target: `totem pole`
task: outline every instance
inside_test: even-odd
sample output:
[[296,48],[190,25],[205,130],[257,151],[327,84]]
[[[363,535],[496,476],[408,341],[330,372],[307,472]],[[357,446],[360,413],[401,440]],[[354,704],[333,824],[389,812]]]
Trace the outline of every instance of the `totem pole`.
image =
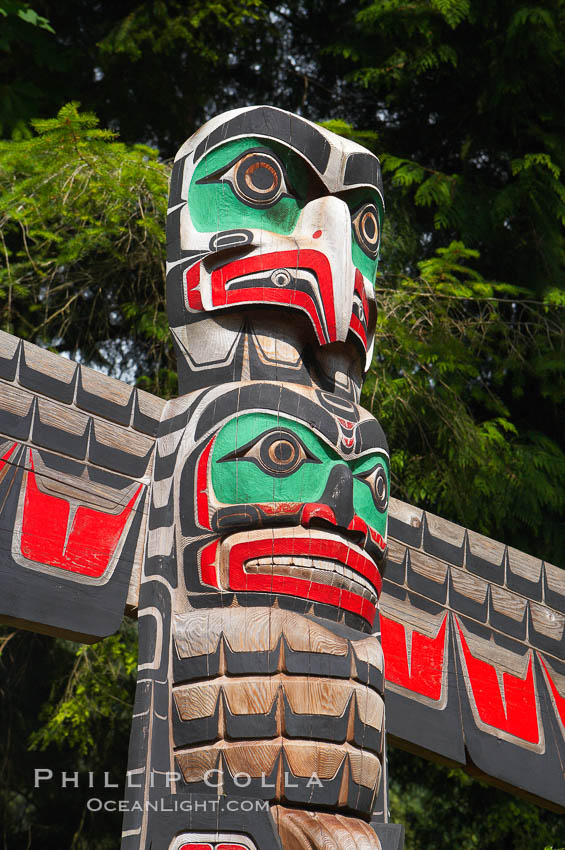
[[[139,669],[127,781],[129,808],[124,820],[122,850],[291,850],[340,846],[345,842],[363,850],[400,848],[401,834],[385,826],[383,637],[390,729],[396,742],[454,764],[557,809],[564,809],[565,642],[565,584],[562,571],[391,498],[387,441],[377,421],[358,404],[364,371],[371,362],[376,315],[374,286],[383,213],[379,160],[364,149],[290,113],[269,107],[250,107],[217,116],[183,145],[174,161],[168,217],[167,306],[178,362],[180,398],[165,402],[4,334],[0,335],[0,611],[4,621],[88,642],[116,630],[125,610],[139,619]],[[389,506],[391,514],[388,566],[383,586]]]
[[[250,107],[211,120],[179,150],[173,170],[168,219],[167,308],[178,359],[181,396],[164,407],[157,439],[147,545],[140,595],[140,641],[149,653],[139,661],[146,671],[139,685],[130,767],[142,776],[140,799],[198,795],[209,820],[183,813],[135,818],[125,826],[124,847],[146,846],[178,849],[197,843],[234,843],[242,827],[257,848],[338,845],[346,839],[366,848],[380,846],[369,824],[381,775],[384,718],[382,651],[371,631],[382,581],[389,483],[389,458],[384,434],[375,419],[357,405],[365,363],[370,362],[376,312],[373,292],[383,208],[379,163],[373,155],[301,119],[275,109]],[[234,812],[215,810],[212,802],[230,800]],[[174,789],[167,788],[167,773],[177,772]],[[249,813],[234,803],[247,796]],[[215,829],[205,838],[207,822]]]

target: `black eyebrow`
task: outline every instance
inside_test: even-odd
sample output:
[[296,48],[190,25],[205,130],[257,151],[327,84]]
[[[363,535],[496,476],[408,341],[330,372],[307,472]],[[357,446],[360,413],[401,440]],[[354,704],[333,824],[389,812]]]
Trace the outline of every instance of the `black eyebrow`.
[[284,172],[284,176],[288,179],[285,164],[281,159],[274,151],[267,147],[260,147],[254,146],[245,151],[238,154],[227,163],[215,169],[212,173],[205,176],[196,181],[196,184],[203,184],[216,182],[218,177],[223,173],[227,171],[239,161],[245,155],[253,153],[265,153],[276,160]]
[[330,145],[326,138],[314,127],[299,117],[270,107],[257,107],[228,120],[214,130],[197,146],[194,157],[194,165],[210,149],[229,139],[241,136],[258,135],[270,137],[286,143],[302,154],[316,169],[321,174],[325,173],[330,155]]
[[197,441],[225,418],[234,414],[242,414],[247,411],[255,411],[259,408],[276,414],[282,412],[291,419],[295,419],[317,431],[335,448],[338,444],[339,437],[338,426],[334,417],[319,404],[283,386],[263,382],[260,387],[260,395],[257,394],[257,387],[245,386],[230,390],[214,399],[202,412],[195,430],[195,440]]
[[367,184],[375,187],[382,196],[383,192],[383,186],[380,165],[376,157],[369,153],[356,152],[349,155],[346,164],[344,178],[344,185]]

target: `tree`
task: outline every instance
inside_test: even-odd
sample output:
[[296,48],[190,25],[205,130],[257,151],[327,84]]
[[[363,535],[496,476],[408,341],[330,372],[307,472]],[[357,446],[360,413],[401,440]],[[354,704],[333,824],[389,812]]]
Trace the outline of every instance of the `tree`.
[[[464,399],[472,419],[496,436],[492,428],[506,427],[498,417],[512,423],[523,450],[523,468],[560,461],[564,447],[559,411],[563,398],[563,270],[565,247],[563,226],[565,208],[563,118],[556,81],[564,65],[564,44],[560,35],[565,9],[561,0],[548,0],[533,7],[524,3],[486,4],[480,0],[405,4],[395,0],[367,3],[329,51],[345,64],[345,86],[352,95],[346,116],[357,126],[374,131],[389,181],[387,195],[393,231],[383,254],[384,283],[396,288],[398,271],[440,281],[438,259],[455,241],[478,253],[473,266],[484,280],[521,288],[519,309],[509,289],[507,303],[498,302],[507,329],[529,326],[536,300],[555,327],[554,345],[539,348],[534,335],[519,355],[504,332],[489,351],[482,349],[473,379],[457,366],[446,383]],[[491,507],[488,517],[491,533],[531,552],[533,531],[538,549],[551,559],[563,562],[563,527],[558,515],[544,508],[526,532],[521,535],[511,504],[505,518]],[[442,512],[462,521],[460,506],[449,503],[454,489],[429,486],[427,491],[411,488],[411,499],[425,498]],[[472,336],[481,312],[463,298],[459,305],[460,322],[469,324],[470,336],[463,336],[465,350],[480,351]],[[428,378],[438,393],[446,374],[445,366],[428,359]],[[420,436],[414,445],[413,455],[430,454]],[[531,505],[516,509],[520,521],[533,514]],[[453,461],[439,450],[440,465],[444,470]],[[476,480],[477,492],[486,495],[489,486]],[[543,493],[551,499],[552,486],[546,481]],[[496,474],[493,467],[483,464],[487,476]],[[425,383],[426,368],[414,374]],[[525,497],[533,482],[520,488]],[[421,467],[416,466],[418,480],[423,480]],[[427,444],[439,448],[437,438]]]
[[[163,225],[168,167],[157,162],[154,151],[142,146],[127,147],[70,104],[53,120],[36,122],[36,138],[3,143],[0,210],[6,262],[1,279],[3,324],[25,336],[32,334],[58,351],[71,351],[84,359],[133,374],[145,385],[164,394],[174,391],[162,299]],[[520,289],[486,281],[474,267],[479,261],[478,253],[456,242],[420,263],[419,277],[389,270],[378,282],[381,315],[379,352],[370,377],[365,401],[377,409],[397,449],[395,460],[395,491],[414,499],[452,504],[458,478],[474,482],[453,509],[481,530],[491,531],[494,518],[482,509],[484,498],[497,505],[502,518],[522,504],[525,522],[535,524],[546,507],[562,510],[564,473],[560,449],[549,440],[528,445],[482,372],[486,359],[491,370],[508,368],[499,344],[511,345],[512,356],[518,363],[530,348],[562,345],[562,325],[547,318],[542,305],[520,302]],[[61,684],[52,689],[39,732],[37,710],[22,726],[36,731],[29,741],[35,746],[60,747],[55,763],[72,752],[90,769],[101,762],[86,759],[85,742],[97,740],[112,700],[123,702],[131,687],[132,634],[127,642],[102,644],[99,649],[71,650],[67,643],[43,657],[52,671],[74,659],[61,695]],[[397,772],[405,783],[395,791],[396,810],[414,820],[414,834],[428,835],[418,801],[430,793],[410,778],[412,769],[396,755]],[[476,840],[467,823],[453,817],[451,830],[445,830],[445,841]],[[454,781],[439,769],[427,769],[437,792]],[[75,824],[76,840],[90,842],[89,823]],[[8,792],[8,810],[15,818],[22,795]],[[528,472],[531,482],[524,496],[524,457],[535,458]],[[518,817],[532,820],[539,831],[538,816],[517,804]],[[473,400],[493,414],[487,421],[474,415]],[[30,800],[27,818],[17,822],[27,826],[37,815]],[[115,733],[125,736],[124,710]],[[8,700],[11,728],[16,707]],[[95,702],[87,695],[94,686],[98,692]],[[111,687],[101,683],[109,670]],[[465,787],[466,780],[459,778],[457,788]],[[508,312],[506,295],[514,307]],[[20,652],[29,651],[22,640]],[[549,824],[548,841],[554,837]]]
[[[126,766],[137,660],[136,626],[128,622],[118,634],[92,648],[8,628],[0,641],[1,693],[0,704],[0,722],[2,727],[0,795],[0,840],[2,848],[88,849],[111,850],[119,845],[120,815],[106,812],[90,812],[87,807],[88,799],[106,799],[121,795]],[[119,791],[104,785],[120,784]],[[93,778],[89,788],[89,771]]]
[[[49,21],[21,0],[0,0],[0,20],[2,27],[0,34],[0,65],[10,65],[22,47],[32,55],[34,64],[43,71],[57,67],[54,41],[50,37],[54,33]],[[5,82],[0,85],[0,135],[7,134],[26,135],[29,131],[25,124],[33,114],[41,95],[41,89],[26,77],[10,77],[7,73]]]
[[[342,132],[357,133],[381,155],[386,170],[389,237],[382,255],[383,287],[396,287],[399,273],[417,278],[420,264],[455,241],[480,254],[473,267],[484,280],[521,288],[521,303],[537,301],[552,323],[560,325],[564,300],[561,284],[565,249],[563,229],[563,119],[557,80],[563,67],[563,0],[543,0],[537,5],[462,0],[401,2],[329,3],[325,0],[241,0],[215,4],[202,0],[184,4],[169,0],[159,3],[73,4],[73,13],[46,0],[37,9],[51,21],[66,67],[52,73],[38,105],[49,117],[67,98],[79,98],[128,142],[152,141],[166,157],[209,114],[254,100],[271,102],[317,119],[339,119]],[[503,332],[493,358],[476,362],[472,397],[466,399],[472,420],[487,423],[497,419],[513,422],[525,452],[533,450],[532,463],[560,467],[555,448],[564,449],[559,409],[565,394],[563,350],[555,335],[548,350],[534,333],[530,350],[523,339],[519,357]],[[543,485],[541,511],[526,505],[520,512],[536,530],[535,550],[556,561],[563,556],[561,521],[555,510],[555,487]],[[497,516],[491,532],[531,551],[531,531],[520,532],[511,511]],[[404,492],[461,521],[463,514],[457,505],[451,515],[447,489],[437,485],[424,494],[423,485]],[[41,73],[24,49],[11,57],[7,66],[41,89]],[[510,290],[506,291],[505,328],[530,323],[530,307],[518,316]],[[460,321],[474,321],[471,308],[459,312]],[[421,456],[423,445],[414,445],[413,456]]]
[[[86,2],[55,3],[50,0],[40,0],[36,7],[49,19],[54,31],[53,41],[60,53],[59,66],[50,68],[50,85],[43,85],[44,68],[36,61],[33,47],[21,42],[20,49],[3,56],[5,74],[24,81],[42,96],[21,104],[19,120],[34,117],[51,117],[68,101],[79,100],[99,115],[105,125],[117,130],[124,141],[158,145],[163,157],[174,155],[180,139],[189,136],[206,117],[206,110],[221,110],[230,99],[244,100],[252,90],[255,98],[261,85],[260,65],[267,56],[278,52],[276,31],[269,20],[263,0],[227,0],[217,3],[207,0],[144,2],[133,0],[94,4]],[[3,131],[8,134],[14,125],[7,122]],[[29,107],[31,102],[35,111],[30,116]]]
[[[557,563],[563,563],[564,438],[559,411],[564,396],[563,270],[563,119],[558,82],[563,72],[563,0],[489,4],[482,0],[356,2],[323,0],[242,2],[72,3],[72,8],[46,1],[33,5],[56,32],[29,26],[58,51],[48,79],[25,42],[2,57],[3,70],[27,85],[9,122],[3,118],[0,172],[0,227],[4,265],[0,275],[1,327],[120,374],[166,397],[177,392],[163,306],[163,235],[168,166],[148,142],[166,157],[211,113],[251,102],[270,102],[332,124],[331,128],[371,145],[384,161],[387,213],[378,290],[380,313],[377,351],[364,396],[394,445],[394,493]],[[14,767],[32,764],[27,750],[31,730],[53,764],[104,765],[112,752],[124,759],[125,726],[118,723],[98,762],[72,749],[74,729],[98,741],[105,715],[94,715],[82,692],[113,662],[103,645],[75,658],[75,647],[18,635],[5,645],[5,707],[11,747],[3,756]],[[393,816],[409,825],[407,848],[559,846],[558,819],[451,772],[396,752],[392,754]],[[110,846],[120,823],[82,822],[80,800],[62,827],[37,828],[62,795],[31,796],[24,767],[4,793],[11,819],[10,847],[27,846],[27,833],[58,846]],[[56,686],[16,695],[22,667],[46,667]],[[72,105],[52,117],[69,100],[79,100],[121,136],[119,141]],[[129,679],[124,655],[110,693],[124,699]],[[429,815],[440,810],[441,831]],[[31,130],[29,117],[44,118]],[[40,722],[39,703],[48,705]]]
[[51,347],[121,374],[136,362],[136,377],[147,387],[164,394],[174,381],[164,306],[164,228],[169,167],[158,161],[156,151],[140,144],[129,148],[115,141],[111,131],[97,129],[97,119],[88,114],[79,115],[73,103],[61,109],[57,119],[34,122],[39,134],[31,139],[0,143],[2,199],[1,225],[4,265],[0,273],[2,329]]

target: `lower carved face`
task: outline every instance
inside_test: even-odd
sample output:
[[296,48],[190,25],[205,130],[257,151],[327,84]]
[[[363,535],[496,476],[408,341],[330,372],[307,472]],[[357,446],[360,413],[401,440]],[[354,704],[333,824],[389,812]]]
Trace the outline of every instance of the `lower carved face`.
[[[189,590],[253,595],[252,604],[257,604],[257,594],[281,597],[291,597],[333,609],[333,616],[346,611],[372,624],[381,587],[381,574],[386,546],[387,512],[390,475],[386,444],[378,423],[364,409],[325,393],[264,383],[247,387],[232,398],[239,401],[240,410],[224,416],[227,397],[214,401],[218,422],[187,454],[182,449],[176,466],[183,465],[179,478],[181,505],[181,531],[183,539],[191,538],[184,551],[184,570]],[[283,392],[286,396],[288,414],[276,411]]]

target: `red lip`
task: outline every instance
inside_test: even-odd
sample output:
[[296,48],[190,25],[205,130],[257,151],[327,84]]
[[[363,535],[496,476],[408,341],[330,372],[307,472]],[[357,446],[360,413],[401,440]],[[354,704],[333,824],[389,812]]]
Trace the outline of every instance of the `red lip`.
[[[289,595],[326,604],[355,613],[372,624],[376,609],[376,600],[382,588],[382,578],[373,560],[360,549],[333,533],[321,532],[314,534],[295,528],[268,532],[261,530],[230,535],[221,543],[216,541],[203,548],[199,559],[201,580],[219,589]],[[293,570],[292,558],[312,559],[311,565],[296,565],[296,572],[303,575],[304,569],[320,572],[320,565],[315,562],[335,562],[336,569],[327,568],[328,582],[323,582],[293,575],[277,573],[276,557],[286,558],[291,562],[284,567]],[[358,584],[367,583],[373,588],[373,599],[340,586],[345,581],[356,583],[353,573],[360,577]],[[251,572],[250,562],[265,559],[266,572]],[[345,576],[338,572],[337,565],[347,568]]]
[[[324,344],[336,341],[337,337],[331,266],[324,253],[310,249],[273,252],[233,261],[211,272],[211,284],[212,304],[216,308],[245,303],[268,303],[289,305],[305,311],[311,319],[320,343]],[[226,288],[230,282],[240,277],[282,269],[309,271],[315,275],[319,287],[322,305],[306,292],[299,291],[291,285],[284,288],[271,288],[260,286],[240,289],[236,287]],[[192,266],[186,273],[187,296],[189,307],[194,310],[203,310],[200,288],[201,261]]]

